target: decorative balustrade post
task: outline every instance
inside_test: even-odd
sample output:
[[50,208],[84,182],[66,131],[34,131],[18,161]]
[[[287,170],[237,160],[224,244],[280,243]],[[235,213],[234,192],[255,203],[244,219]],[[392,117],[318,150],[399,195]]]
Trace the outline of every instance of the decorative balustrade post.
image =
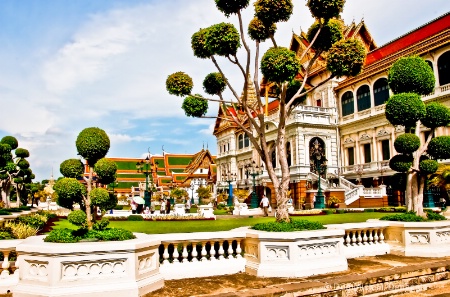
[[228,248],[227,252],[228,256],[227,259],[230,259],[234,256],[232,256],[233,254],[232,241],[228,240],[227,243],[228,241]]
[[168,251],[169,247],[169,245],[168,243],[166,247],[166,244],[162,244],[164,252],[163,253],[163,259],[164,259],[162,264],[168,264],[169,262],[169,258],[170,256]]
[[368,242],[367,230],[362,230],[363,235],[362,239],[362,243],[363,245],[368,244],[370,244],[370,242]]
[[236,258],[242,258],[241,252],[242,254],[241,243],[241,239],[237,239],[236,242],[237,243],[236,250]]
[[2,265],[2,270],[0,278],[6,278],[10,274],[9,271],[10,266],[9,259],[9,255],[10,251],[8,250],[3,250],[2,252],[4,256],[4,259]]
[[187,243],[185,242],[182,243],[183,248],[182,253],[182,262],[187,262],[188,260],[188,255],[189,255],[187,251]]
[[218,254],[218,258],[219,260],[223,260],[224,258],[224,251],[223,246],[224,242],[225,241],[222,240],[218,241],[219,245]]
[[179,258],[178,245],[179,244],[175,243],[172,245],[174,246],[173,259],[174,262],[180,262]]
[[207,260],[207,256],[206,258],[207,254],[206,247],[206,242],[201,242],[201,259],[199,260],[203,261]]
[[197,243],[193,242],[192,243],[192,254],[191,252],[192,258],[192,262],[198,262],[198,257],[197,259],[198,255],[197,248]]

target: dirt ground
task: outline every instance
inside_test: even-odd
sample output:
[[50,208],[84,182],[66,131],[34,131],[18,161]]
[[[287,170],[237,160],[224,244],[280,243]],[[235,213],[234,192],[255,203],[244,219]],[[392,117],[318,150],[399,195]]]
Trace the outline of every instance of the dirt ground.
[[[350,274],[361,274],[398,266],[406,266],[412,264],[418,264],[422,261],[424,262],[441,260],[450,258],[429,258],[403,257],[392,255],[385,255],[381,256],[356,258],[358,259],[348,259],[349,268],[346,272],[333,273],[303,278],[264,278],[252,276],[244,273],[240,273],[231,275],[208,277],[209,278],[196,278],[177,280],[169,280],[165,281],[165,287],[145,296],[164,297],[170,297],[193,296],[215,294],[240,291],[251,289],[258,289],[268,287],[272,285],[296,282],[306,282],[310,280],[318,280],[327,277],[340,276]],[[418,293],[407,295],[401,295],[401,297],[411,297],[434,296],[433,294],[429,295],[420,295]],[[436,295],[436,297],[450,297],[450,292],[445,295]],[[437,289],[436,294],[439,294],[439,289]]]

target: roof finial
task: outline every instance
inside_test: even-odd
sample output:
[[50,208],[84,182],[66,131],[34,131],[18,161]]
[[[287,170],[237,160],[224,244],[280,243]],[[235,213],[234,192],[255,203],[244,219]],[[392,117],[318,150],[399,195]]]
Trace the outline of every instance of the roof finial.
[[203,145],[202,149],[204,150],[204,149],[205,144],[203,140]]

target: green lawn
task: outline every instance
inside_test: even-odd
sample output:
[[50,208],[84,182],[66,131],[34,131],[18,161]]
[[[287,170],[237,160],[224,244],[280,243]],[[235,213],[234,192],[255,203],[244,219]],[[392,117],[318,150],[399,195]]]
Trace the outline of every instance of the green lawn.
[[[123,228],[135,232],[151,234],[182,233],[197,232],[204,232],[225,231],[244,226],[251,226],[257,223],[275,221],[275,217],[233,218],[223,218],[219,216],[217,220],[204,220],[198,221],[194,220],[188,221],[111,221],[109,227]],[[368,219],[375,219],[386,215],[386,213],[370,212],[365,213],[352,213],[312,216],[302,216],[292,217],[293,219],[302,220],[318,221],[324,224],[336,224],[343,223],[364,222]],[[76,228],[66,220],[57,221],[55,228]]]

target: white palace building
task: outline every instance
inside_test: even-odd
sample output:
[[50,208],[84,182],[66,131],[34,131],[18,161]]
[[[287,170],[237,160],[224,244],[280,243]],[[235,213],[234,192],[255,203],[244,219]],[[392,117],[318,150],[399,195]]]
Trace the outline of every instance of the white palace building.
[[[393,144],[397,135],[404,132],[401,128],[392,126],[385,117],[385,103],[392,93],[389,89],[387,81],[387,73],[392,64],[401,57],[412,55],[422,56],[433,69],[436,79],[435,91],[430,95],[422,97],[425,102],[438,101],[450,107],[450,12],[382,46],[377,46],[364,22],[350,24],[344,31],[345,38],[359,38],[365,45],[368,53],[363,71],[357,77],[334,79],[310,93],[304,103],[296,107],[287,122],[286,129],[288,160],[290,165],[291,193],[295,209],[310,204],[317,190],[317,173],[310,163],[310,149],[316,140],[322,148],[327,162],[327,171],[320,186],[327,197],[331,195],[336,196],[341,200],[340,207],[370,207],[395,206],[404,204],[404,198],[390,177],[395,173],[389,168],[388,161],[396,153]],[[219,191],[228,189],[228,181],[235,187],[252,189],[254,180],[246,174],[246,167],[256,156],[250,141],[238,127],[218,119],[213,132],[217,139],[217,183]],[[255,177],[255,187],[259,198],[264,193],[271,199],[272,205],[276,206],[273,187],[266,171]],[[276,138],[276,126],[278,119],[278,102],[274,100],[268,104],[268,113],[266,117],[266,128],[268,141]],[[299,35],[293,34],[290,49],[300,54],[309,45],[303,32]],[[316,85],[330,75],[320,63],[307,83]],[[436,136],[449,134],[449,128],[440,128]],[[436,188],[434,193],[438,201],[440,195],[447,196]],[[235,174],[235,178],[225,177],[224,172],[231,172]],[[275,152],[272,162],[276,165],[279,159]],[[266,86],[263,81],[261,87],[262,95]]]

